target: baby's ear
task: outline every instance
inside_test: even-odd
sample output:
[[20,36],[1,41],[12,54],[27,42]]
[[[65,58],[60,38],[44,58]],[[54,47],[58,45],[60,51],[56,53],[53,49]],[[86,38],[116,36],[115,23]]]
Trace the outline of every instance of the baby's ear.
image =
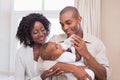
[[52,55],[51,60],[56,60],[56,58],[57,57],[53,56]]

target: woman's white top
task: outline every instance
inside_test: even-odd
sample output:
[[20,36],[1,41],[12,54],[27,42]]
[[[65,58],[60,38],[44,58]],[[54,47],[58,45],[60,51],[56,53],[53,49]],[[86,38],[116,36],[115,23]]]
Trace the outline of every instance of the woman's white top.
[[37,62],[35,63],[33,55],[33,48],[29,47],[22,46],[18,51],[16,55],[16,59],[15,62],[16,60],[15,65],[15,80],[43,80],[40,78],[41,72],[40,71],[38,72],[36,68],[37,64]]

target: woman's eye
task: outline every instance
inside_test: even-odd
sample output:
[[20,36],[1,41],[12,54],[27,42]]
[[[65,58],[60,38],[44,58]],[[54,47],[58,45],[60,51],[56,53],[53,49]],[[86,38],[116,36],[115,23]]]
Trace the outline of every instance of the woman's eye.
[[37,34],[39,32],[37,31],[33,31],[33,34]]
[[45,29],[41,29],[41,31],[45,31]]

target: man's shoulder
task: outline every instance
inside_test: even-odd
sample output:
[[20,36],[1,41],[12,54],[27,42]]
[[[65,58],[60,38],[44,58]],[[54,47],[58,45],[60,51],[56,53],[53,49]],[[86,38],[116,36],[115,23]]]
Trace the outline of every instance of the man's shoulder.
[[82,38],[86,41],[91,42],[100,42],[102,40],[94,35],[92,35],[88,33],[84,33],[84,37]]

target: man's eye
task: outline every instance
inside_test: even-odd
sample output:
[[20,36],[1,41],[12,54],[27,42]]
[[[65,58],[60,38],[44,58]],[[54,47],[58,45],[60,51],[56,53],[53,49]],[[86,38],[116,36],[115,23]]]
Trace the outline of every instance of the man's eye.
[[67,23],[68,25],[72,23]]
[[70,25],[72,22],[71,21],[67,21],[66,24]]
[[72,23],[70,22],[65,23],[69,25]]
[[60,24],[63,28],[64,25],[64,23],[63,25],[60,21]]
[[61,24],[62,27],[64,27],[64,24]]

